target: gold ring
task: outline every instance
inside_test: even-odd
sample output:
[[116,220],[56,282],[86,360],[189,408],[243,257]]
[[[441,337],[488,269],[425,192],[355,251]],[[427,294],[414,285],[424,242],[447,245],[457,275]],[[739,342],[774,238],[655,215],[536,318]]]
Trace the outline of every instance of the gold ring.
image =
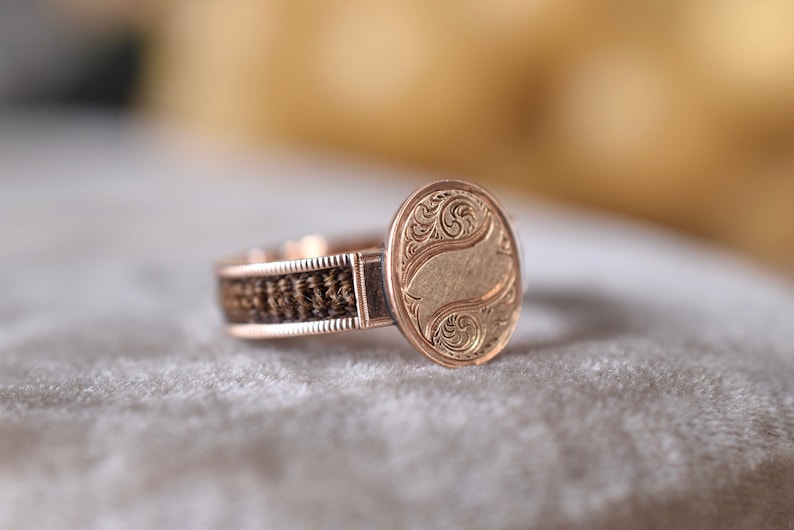
[[522,301],[520,250],[515,232],[504,210],[491,194],[476,184],[454,180],[441,180],[419,188],[404,201],[392,221],[384,244],[376,241],[332,245],[318,235],[283,244],[275,253],[256,248],[220,262],[216,267],[220,303],[229,333],[237,338],[258,339],[306,335],[397,325],[409,342],[428,359],[449,368],[482,364],[501,353],[516,328]]

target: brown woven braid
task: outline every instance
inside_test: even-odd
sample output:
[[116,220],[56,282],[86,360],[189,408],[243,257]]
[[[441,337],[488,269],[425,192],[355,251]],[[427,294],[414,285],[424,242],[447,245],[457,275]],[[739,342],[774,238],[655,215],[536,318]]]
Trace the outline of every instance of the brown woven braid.
[[221,279],[219,285],[220,304],[229,323],[271,323],[302,322],[356,316],[356,302],[351,269],[343,267],[324,270],[275,276],[226,279]]

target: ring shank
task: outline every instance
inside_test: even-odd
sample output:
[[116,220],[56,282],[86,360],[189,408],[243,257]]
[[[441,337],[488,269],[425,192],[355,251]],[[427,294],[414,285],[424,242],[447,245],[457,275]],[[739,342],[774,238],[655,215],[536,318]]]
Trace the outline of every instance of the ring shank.
[[270,338],[327,333],[395,324],[389,312],[383,283],[382,264],[382,245],[367,240],[333,246],[320,236],[308,236],[300,240],[288,242],[274,251],[255,249],[220,262],[216,268],[219,301],[227,322],[227,329],[230,334],[243,338]]

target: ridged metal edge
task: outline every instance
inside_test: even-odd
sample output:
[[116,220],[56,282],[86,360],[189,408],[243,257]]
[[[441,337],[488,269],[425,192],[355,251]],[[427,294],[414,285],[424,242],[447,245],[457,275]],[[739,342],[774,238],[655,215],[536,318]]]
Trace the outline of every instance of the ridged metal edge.
[[270,276],[314,271],[346,266],[350,266],[350,253],[345,253],[326,256],[322,256],[293,260],[223,265],[219,265],[216,270],[218,276],[224,278],[235,278],[261,276]]
[[226,328],[229,334],[236,337],[246,339],[259,339],[276,338],[339,332],[360,329],[359,320],[356,316],[336,319],[304,322],[297,322],[266,324],[228,324]]

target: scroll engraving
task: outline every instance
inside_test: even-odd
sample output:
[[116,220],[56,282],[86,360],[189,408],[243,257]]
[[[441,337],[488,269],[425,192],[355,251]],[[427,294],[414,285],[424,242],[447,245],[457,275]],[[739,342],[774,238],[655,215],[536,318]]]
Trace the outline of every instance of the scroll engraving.
[[505,332],[509,331],[519,295],[513,242],[502,220],[481,198],[467,191],[454,189],[430,193],[420,199],[409,213],[401,234],[399,278],[402,286],[402,300],[410,321],[429,345],[449,359],[457,361],[471,361],[485,354],[504,338]]

